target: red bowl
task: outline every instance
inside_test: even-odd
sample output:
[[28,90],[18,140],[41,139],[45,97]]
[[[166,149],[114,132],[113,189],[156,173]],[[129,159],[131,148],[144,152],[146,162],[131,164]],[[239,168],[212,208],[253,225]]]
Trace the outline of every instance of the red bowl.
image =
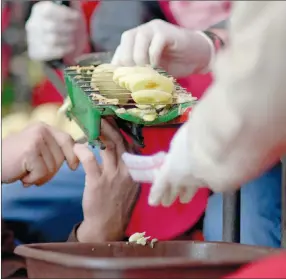
[[172,241],[168,242],[158,242],[153,249],[149,245],[143,246],[122,242],[85,244],[83,243],[58,243],[25,245],[19,246],[15,249],[15,253],[26,258],[28,274],[30,279],[37,278],[219,278],[237,270],[240,266],[281,250],[279,249],[264,248],[237,244],[221,243],[215,243],[184,241]]

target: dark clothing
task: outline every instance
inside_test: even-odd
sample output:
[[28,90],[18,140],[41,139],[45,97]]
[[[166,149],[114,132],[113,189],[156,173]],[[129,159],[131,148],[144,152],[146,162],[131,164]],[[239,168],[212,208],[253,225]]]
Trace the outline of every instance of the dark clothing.
[[2,263],[1,278],[27,278],[25,263],[24,259],[18,256],[13,253],[15,247],[14,242],[14,234],[7,226],[2,220],[1,222],[2,227],[1,230],[1,241],[2,239],[1,248],[2,257],[1,259]]
[[109,0],[111,1],[102,1],[96,9],[91,19],[91,39],[93,47],[97,51],[114,51],[120,43],[121,36],[123,32],[136,27],[153,19],[159,19],[166,20],[164,15],[160,8],[158,1],[133,1],[127,0],[115,1]]

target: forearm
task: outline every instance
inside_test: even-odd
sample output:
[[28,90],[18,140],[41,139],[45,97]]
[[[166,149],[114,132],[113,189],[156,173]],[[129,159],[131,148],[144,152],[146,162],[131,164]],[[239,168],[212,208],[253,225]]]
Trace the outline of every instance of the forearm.
[[286,19],[284,13],[286,9],[286,2],[272,2],[268,1],[262,2],[246,1],[244,2],[235,2],[232,25],[230,29],[230,45],[224,52],[219,55],[214,68],[215,83],[208,91],[205,96],[191,114],[187,127],[188,140],[187,145],[192,174],[217,190],[227,190],[230,186],[236,187],[257,176],[272,165],[286,150],[286,99],[285,93],[286,83],[285,75],[286,67],[283,59],[286,47]]
[[95,229],[97,228],[84,226],[83,223],[78,223],[80,224],[75,225],[67,241],[68,242],[94,243],[96,242],[117,241],[124,241],[126,238],[124,236],[120,238],[121,237],[112,237],[107,233],[103,233],[105,232]]

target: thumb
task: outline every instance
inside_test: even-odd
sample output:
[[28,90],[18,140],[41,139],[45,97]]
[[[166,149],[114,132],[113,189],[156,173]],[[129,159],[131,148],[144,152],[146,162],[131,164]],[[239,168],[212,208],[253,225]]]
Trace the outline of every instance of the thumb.
[[154,181],[150,190],[148,201],[149,205],[152,206],[158,206],[161,202],[163,198],[165,193],[170,187],[168,176],[168,172],[169,170],[168,166],[165,161],[163,165],[160,169],[155,176],[155,177]]
[[78,158],[82,165],[87,176],[95,178],[95,177],[99,177],[101,173],[100,168],[93,153],[90,151],[87,144],[75,144],[73,149],[75,154]]

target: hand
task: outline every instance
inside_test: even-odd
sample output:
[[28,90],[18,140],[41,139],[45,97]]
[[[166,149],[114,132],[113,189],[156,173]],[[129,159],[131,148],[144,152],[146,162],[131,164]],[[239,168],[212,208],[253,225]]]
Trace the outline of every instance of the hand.
[[26,24],[27,39],[28,47],[28,53],[31,59],[42,61],[46,61],[65,58],[71,60],[84,52],[88,40],[84,17],[80,7],[80,1],[71,1],[71,7],[56,4],[50,1],[40,1],[33,6],[30,18],[29,19]]
[[152,21],[130,30],[123,33],[121,38],[121,42],[116,51],[112,60],[112,64],[123,66],[143,65],[150,64],[155,66],[159,66],[175,77],[181,77],[186,76],[192,73],[197,73],[202,71],[207,68],[211,60],[213,47],[205,35],[199,32],[194,32],[171,24],[161,20],[152,20]]
[[75,144],[74,151],[80,160],[86,173],[86,183],[83,198],[83,206],[84,220],[79,227],[77,231],[77,238],[79,242],[90,242],[111,241],[122,240],[138,195],[139,187],[129,176],[128,171],[120,156],[126,151],[126,146],[123,138],[119,131],[105,120],[102,121],[102,131],[103,141],[106,146],[105,150],[101,151],[102,161],[102,166],[99,166],[93,154],[86,145]]
[[164,160],[163,165],[155,176],[154,182],[151,188],[149,199],[149,204],[152,206],[156,206],[160,204],[166,207],[171,206],[178,196],[181,203],[189,203],[190,201],[196,193],[199,187],[205,185],[204,182],[193,175],[195,173],[192,167],[193,165],[190,159],[191,157],[188,151],[188,132],[186,124],[181,127],[175,135],[171,143],[170,149]]
[[24,186],[28,186],[35,185],[39,186],[50,180],[57,172],[65,160],[73,171],[77,168],[79,162],[73,151],[74,140],[69,135],[43,123],[38,123],[30,126],[17,134],[13,134],[2,140],[2,183],[11,183],[21,179]]

